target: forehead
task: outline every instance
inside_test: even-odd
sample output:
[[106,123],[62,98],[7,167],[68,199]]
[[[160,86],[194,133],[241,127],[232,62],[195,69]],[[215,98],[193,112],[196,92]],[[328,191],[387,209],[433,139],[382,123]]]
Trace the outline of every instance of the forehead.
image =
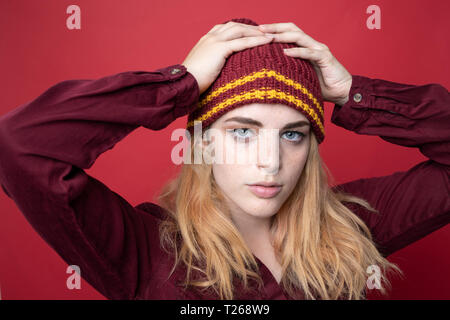
[[218,119],[216,122],[221,123],[225,122],[228,119],[239,116],[240,117],[246,117],[254,119],[259,121],[264,124],[279,124],[283,125],[289,122],[304,120],[305,121],[310,122],[305,115],[298,110],[296,110],[292,107],[282,104],[253,103],[244,106],[240,106],[235,109],[231,110]]

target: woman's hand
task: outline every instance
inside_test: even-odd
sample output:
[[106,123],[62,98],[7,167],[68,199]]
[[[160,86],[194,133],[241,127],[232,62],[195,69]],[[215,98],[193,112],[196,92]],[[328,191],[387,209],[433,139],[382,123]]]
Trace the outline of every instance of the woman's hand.
[[190,52],[182,64],[197,80],[201,94],[212,84],[222,70],[228,56],[235,52],[248,48],[268,43],[272,41],[272,37],[265,36],[263,32],[258,29],[258,26],[249,25],[231,21],[224,24],[215,25],[208,33],[203,36]]
[[320,82],[322,95],[325,100],[341,105],[347,103],[352,81],[352,76],[339,62],[332,54],[326,45],[315,40],[305,33],[293,23],[275,23],[269,24],[259,25],[260,30],[270,34],[274,35],[274,42],[295,43],[300,47],[295,48],[291,48],[284,53],[290,56],[307,59],[311,62],[315,69]]

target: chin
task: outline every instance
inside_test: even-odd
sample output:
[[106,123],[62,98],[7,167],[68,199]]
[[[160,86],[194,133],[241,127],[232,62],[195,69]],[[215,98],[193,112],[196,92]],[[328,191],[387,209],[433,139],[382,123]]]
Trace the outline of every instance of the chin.
[[255,217],[266,218],[272,217],[272,216],[276,214],[281,206],[282,205],[279,205],[278,201],[273,199],[259,199],[252,201],[253,206],[245,208],[244,206],[244,211],[248,214]]

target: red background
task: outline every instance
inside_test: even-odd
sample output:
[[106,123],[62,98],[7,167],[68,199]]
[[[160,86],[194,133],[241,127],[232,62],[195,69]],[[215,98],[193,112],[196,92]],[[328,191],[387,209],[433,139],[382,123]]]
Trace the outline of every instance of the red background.
[[[418,1],[406,0],[386,1],[324,0],[312,1],[288,0],[268,1],[256,0],[198,1],[136,0],[122,1],[114,0],[79,1],[51,0],[31,1],[19,0],[9,1],[1,0],[0,5],[0,79],[1,93],[0,114],[5,113],[26,102],[35,98],[52,85],[67,79],[93,79],[129,70],[152,70],[182,62],[196,42],[215,25],[233,18],[247,17],[259,23],[292,22],[318,41],[326,44],[337,59],[353,74],[411,84],[438,83],[449,88],[449,1]],[[66,264],[38,235],[25,219],[12,200],[0,191],[0,285],[3,299],[106,299],[82,279],[80,290],[69,290],[66,286]],[[88,173],[101,180],[135,205],[145,201],[151,201],[163,183],[180,169],[170,161],[170,151],[175,142],[170,142],[170,133],[174,128],[184,127],[186,118],[182,117],[162,131],[151,131],[141,127],[100,157]],[[407,170],[426,158],[416,149],[391,144],[375,136],[359,135],[331,124],[330,119],[333,105],[326,102],[325,124],[326,138],[321,147],[321,154],[337,181],[341,183],[360,178],[385,175],[401,170]],[[398,264],[405,273],[406,279],[392,279],[393,288],[387,299],[450,299],[450,258],[448,247],[450,240],[450,226],[446,226],[390,256],[389,260]],[[81,30],[69,30],[66,26],[66,7],[76,3],[81,9]],[[366,7],[377,4],[381,10],[381,30],[369,30],[366,26]],[[144,151],[137,153],[141,145],[145,145]]]

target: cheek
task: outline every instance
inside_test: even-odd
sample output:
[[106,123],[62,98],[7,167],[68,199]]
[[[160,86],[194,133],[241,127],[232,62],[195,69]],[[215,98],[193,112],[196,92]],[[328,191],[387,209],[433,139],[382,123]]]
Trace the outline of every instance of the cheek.
[[299,152],[298,154],[294,154],[290,157],[288,159],[290,167],[294,169],[293,170],[297,171],[302,170],[305,164],[308,157],[308,153],[306,152]]
[[285,173],[287,180],[292,188],[294,187],[303,171],[308,157],[308,152],[296,152],[289,155],[291,156],[286,157],[284,163],[284,167],[286,168]]
[[212,170],[214,178],[218,186],[226,193],[232,192],[233,189],[237,188],[237,184],[240,182],[239,177],[242,177],[239,170],[238,166],[223,164],[213,164]]

